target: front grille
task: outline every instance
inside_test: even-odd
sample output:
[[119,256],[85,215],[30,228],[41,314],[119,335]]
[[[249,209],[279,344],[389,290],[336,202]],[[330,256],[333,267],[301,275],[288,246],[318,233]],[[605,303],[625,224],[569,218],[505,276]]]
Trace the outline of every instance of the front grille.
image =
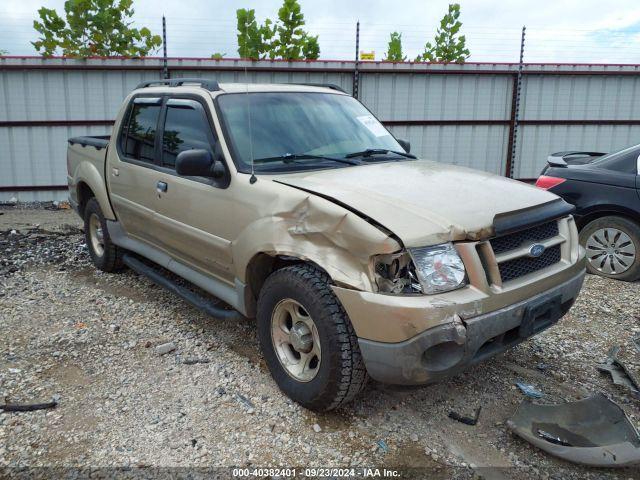
[[559,262],[561,259],[561,249],[560,245],[556,245],[547,249],[541,256],[536,258],[526,257],[522,257],[506,261],[498,265],[500,273],[503,283],[520,277],[530,273],[535,272]]
[[520,231],[492,239],[491,243],[493,250],[496,255],[519,248],[526,242],[537,242],[557,236],[559,233],[557,221],[556,220],[525,230]]

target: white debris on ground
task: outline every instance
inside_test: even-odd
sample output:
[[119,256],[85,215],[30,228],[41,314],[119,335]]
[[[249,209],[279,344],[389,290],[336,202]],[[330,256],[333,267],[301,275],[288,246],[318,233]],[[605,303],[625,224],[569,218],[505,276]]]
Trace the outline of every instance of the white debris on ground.
[[[0,402],[60,401],[57,408],[24,413],[0,413],[0,466],[297,466],[363,466],[395,468],[410,472],[428,471],[431,478],[473,478],[478,475],[493,478],[632,478],[637,472],[585,468],[555,459],[510,434],[505,424],[524,397],[515,382],[531,385],[544,394],[540,401],[551,403],[580,399],[592,392],[603,392],[623,407],[636,427],[640,424],[639,401],[596,369],[612,345],[623,345],[619,355],[634,372],[640,372],[640,357],[630,340],[640,334],[640,283],[627,284],[589,276],[576,305],[557,326],[510,351],[437,385],[411,389],[371,384],[355,402],[337,412],[318,414],[305,410],[280,393],[260,356],[254,321],[226,322],[211,318],[134,273],[103,274],[90,265],[77,217],[69,210],[0,208],[0,356]],[[471,418],[482,407],[477,426],[464,425],[448,417],[450,410]]]

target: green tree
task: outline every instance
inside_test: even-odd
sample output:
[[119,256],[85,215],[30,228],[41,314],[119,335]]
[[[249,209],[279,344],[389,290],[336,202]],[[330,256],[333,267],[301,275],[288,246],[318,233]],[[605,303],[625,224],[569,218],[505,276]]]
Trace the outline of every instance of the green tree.
[[264,35],[265,27],[259,26],[256,20],[254,9],[239,9],[236,11],[238,35],[237,33],[238,49],[238,53],[241,58],[252,59],[256,60],[262,58],[265,51]]
[[459,20],[460,12],[460,4],[449,4],[448,13],[442,18],[433,43],[427,42],[423,51],[416,59],[416,61],[431,62],[448,62],[463,63],[470,56],[470,52],[466,47],[466,39],[464,35],[458,35],[460,31],[462,24]]
[[6,50],[0,49],[0,56],[4,55],[8,55],[10,53]]
[[41,35],[38,40],[32,43],[37,51],[44,56],[51,56],[60,50],[64,56],[80,57],[120,55],[130,57],[142,57],[158,49],[162,42],[161,36],[153,35],[148,28],[134,29],[130,20],[134,12],[132,6],[133,0],[67,0],[64,5],[66,20],[60,17],[56,10],[43,7],[38,10],[40,20],[35,20],[33,24],[35,30]]
[[267,18],[263,25],[259,25],[255,17],[255,11],[251,9],[237,9],[238,47],[238,52],[241,58],[258,59],[268,58],[272,59],[279,58],[288,60],[311,59],[318,59],[320,52],[318,36],[310,36],[302,27],[306,24],[298,0],[284,0],[282,6],[278,12],[278,20],[274,22]]
[[388,48],[385,59],[383,60],[387,61],[400,62],[405,61],[407,57],[403,56],[402,45],[402,34],[397,32],[390,33],[390,40],[388,44]]

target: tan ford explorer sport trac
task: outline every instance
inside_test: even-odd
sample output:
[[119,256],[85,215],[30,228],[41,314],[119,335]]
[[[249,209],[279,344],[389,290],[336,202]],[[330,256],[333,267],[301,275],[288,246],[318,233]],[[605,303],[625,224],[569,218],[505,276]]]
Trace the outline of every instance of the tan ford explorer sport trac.
[[[363,387],[369,377],[382,382],[407,385],[432,383],[496,354],[553,325],[570,309],[580,291],[586,266],[569,205],[548,191],[487,173],[414,158],[407,142],[396,140],[362,104],[335,86],[299,85],[220,84],[210,80],[176,79],[142,83],[124,101],[110,137],[77,137],[69,140],[68,175],[71,202],[84,220],[88,250],[97,268],[111,273],[127,265],[220,319],[255,317],[262,353],[277,384],[287,395],[307,408],[327,411],[350,401]],[[173,282],[170,272],[190,282]]]

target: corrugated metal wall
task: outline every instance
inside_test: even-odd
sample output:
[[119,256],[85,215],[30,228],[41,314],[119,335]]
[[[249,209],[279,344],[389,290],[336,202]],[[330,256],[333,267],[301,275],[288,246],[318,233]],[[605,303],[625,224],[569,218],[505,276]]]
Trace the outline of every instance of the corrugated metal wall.
[[[510,64],[427,65],[367,62],[359,65],[359,99],[399,137],[411,141],[413,152],[422,157],[475,168],[505,175],[513,161],[515,179],[536,177],[550,152],[568,149],[611,151],[640,141],[640,120],[636,112],[640,111],[640,69],[634,66],[552,65],[526,65],[522,79],[518,135],[513,135],[515,119],[513,115],[514,93],[517,66]],[[1,58],[0,63],[0,202],[15,197],[21,200],[65,199],[66,169],[66,139],[71,136],[107,134],[124,97],[141,81],[162,78],[161,59],[128,60],[118,59],[91,59],[87,60],[24,58]],[[169,59],[168,66],[171,77],[214,78],[220,82],[305,83],[333,83],[352,93],[354,62],[300,62],[191,59]],[[515,138],[515,157],[509,155]]]

